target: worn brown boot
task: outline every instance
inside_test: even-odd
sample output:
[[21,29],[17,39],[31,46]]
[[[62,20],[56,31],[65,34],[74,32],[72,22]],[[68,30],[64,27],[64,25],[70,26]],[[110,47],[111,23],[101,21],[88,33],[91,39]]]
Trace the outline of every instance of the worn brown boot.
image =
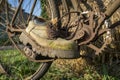
[[30,44],[32,47],[33,51],[34,51],[38,54],[42,55],[43,56],[47,56],[53,58],[66,58],[68,59],[71,58],[69,59],[73,58],[77,58],[81,55],[79,53],[77,44],[73,41],[69,40],[61,39],[63,38],[51,39],[53,40],[49,39],[49,35],[47,31],[48,31],[48,27],[50,27],[45,23],[47,22],[37,23],[33,20],[29,22],[28,26],[24,32],[23,31],[20,37],[20,41],[24,43],[25,45]]

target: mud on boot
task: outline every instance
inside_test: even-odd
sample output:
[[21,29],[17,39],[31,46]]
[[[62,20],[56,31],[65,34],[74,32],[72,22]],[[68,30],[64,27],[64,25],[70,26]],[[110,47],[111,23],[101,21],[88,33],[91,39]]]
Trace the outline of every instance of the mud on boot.
[[47,22],[42,22],[41,24],[39,23],[40,24],[37,23],[33,20],[31,20],[28,25],[28,26],[25,31],[23,31],[19,38],[20,38],[20,40],[24,45],[28,45],[29,43],[31,46],[31,50],[32,48],[33,52],[37,53],[38,55],[47,56],[51,58],[59,58],[64,59],[62,58],[66,59],[70,59],[79,58],[80,54],[78,50],[78,47],[76,43],[74,42],[76,41],[66,40],[61,38],[51,39],[53,40],[49,39],[49,35],[51,35],[46,31],[48,31],[48,27],[50,27],[45,23]]

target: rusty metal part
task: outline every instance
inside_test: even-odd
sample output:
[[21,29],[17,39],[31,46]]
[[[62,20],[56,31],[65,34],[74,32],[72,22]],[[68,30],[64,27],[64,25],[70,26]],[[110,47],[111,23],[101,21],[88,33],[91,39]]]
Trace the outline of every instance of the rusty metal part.
[[99,54],[103,52],[101,51],[104,51],[108,44],[107,42],[103,42],[105,43],[99,48],[96,46],[92,44],[91,43],[87,45],[88,47],[94,50],[96,55],[100,55]]
[[15,14],[12,19],[11,24],[13,25],[17,16],[20,9],[24,0],[20,0],[20,2],[19,6],[16,11]]
[[31,59],[36,60],[36,61],[39,60],[49,62],[49,61],[53,61],[55,59],[51,59],[47,57],[45,57],[36,53],[35,48],[31,49],[30,47],[32,46],[25,46],[24,49],[25,55]]
[[6,31],[8,31],[12,33],[12,32],[15,33],[22,33],[24,29],[16,29],[12,27],[8,26],[6,29]]
[[103,23],[105,19],[105,14],[101,13],[97,10],[99,12],[95,13],[94,11],[91,11],[87,13],[88,15],[88,17],[86,19],[81,17],[83,17],[81,14],[76,20],[75,18],[74,22],[70,25],[76,27],[76,30],[75,28],[73,33],[72,31],[72,34],[68,37],[65,39],[70,40],[76,40],[78,42],[79,46],[84,45],[86,45],[96,51],[96,54],[98,54],[102,52],[106,47],[107,46],[107,42],[104,43],[101,47],[101,48],[96,47],[95,45],[91,44],[92,41],[97,39],[99,36],[103,34],[109,30],[111,29],[102,29],[101,26]]
[[101,23],[102,25],[104,18],[105,20],[105,15],[103,13],[99,13],[99,15],[98,19],[95,20],[94,18],[95,16],[94,12],[90,12],[90,17],[88,18],[87,23],[82,22],[84,21],[81,22],[82,26],[83,26],[81,30],[85,32],[86,34],[84,35],[88,35],[83,38],[85,39],[80,40],[79,46],[80,45],[84,45],[90,43],[93,39],[94,41],[95,37],[97,37],[98,32],[99,34],[99,30],[101,26]]
[[33,51],[33,49],[32,51],[29,47],[25,46],[27,47],[24,47],[24,51],[27,56],[33,59],[35,59],[36,55],[37,56]]
[[84,37],[85,36],[85,32],[82,28],[81,22],[80,24],[79,22],[75,31],[72,35],[73,36],[71,40],[78,40]]
[[76,36],[74,36],[73,40],[78,40],[84,37],[85,36],[85,32],[81,30],[76,32]]
[[[67,30],[68,29],[67,31],[71,33],[69,34],[70,33],[66,34],[70,36],[66,36],[66,38],[64,39],[69,40],[74,40],[72,41],[77,40],[81,38],[86,34],[84,33],[86,32],[82,31],[82,27],[80,22],[79,22],[81,18],[79,17],[81,16],[73,18],[75,19],[73,22],[69,23]],[[76,20],[76,18],[77,18],[77,19]]]
[[99,48],[91,43],[94,39],[94,41],[103,34],[110,30],[111,29],[106,28],[108,29],[102,29],[101,27],[101,23],[102,25],[105,19],[105,14],[98,12],[96,16],[94,12],[89,12],[88,15],[89,13],[89,17],[88,18],[84,20],[84,18],[82,19],[80,19],[76,22],[80,24],[76,25],[77,28],[76,29],[74,37],[73,36],[71,40],[77,40],[79,45],[79,46],[84,45],[86,45],[95,51],[96,56],[97,55],[103,51],[106,47],[108,44],[107,42],[103,42],[105,43]]
[[[104,42],[104,44],[99,48],[92,44],[91,43],[87,45],[88,47],[92,48],[95,52],[96,55],[98,55],[103,51],[104,51],[107,46],[107,45],[112,42],[112,39],[109,39],[109,43],[108,43],[107,39],[108,40],[107,38]],[[104,29],[100,29],[97,37],[98,38],[105,33],[106,33],[112,29],[113,29],[118,26],[120,25],[120,21],[117,22],[109,26],[108,28]]]
[[[96,55],[98,55],[101,53],[105,50],[105,48],[107,48],[108,44],[110,44],[112,42],[112,40],[110,36],[108,37],[107,35],[106,39],[104,38],[105,36],[102,36],[104,40],[103,41],[104,44],[103,43],[101,47],[98,48],[97,46],[93,45],[92,43],[88,44],[87,45],[89,48],[93,49],[95,52]],[[103,31],[102,31],[103,33],[100,34],[98,34],[98,37],[100,37],[101,35],[102,34],[106,32],[106,33],[111,30],[110,29],[103,29]],[[104,32],[104,31],[106,31]]]
[[33,13],[37,0],[34,0],[34,2],[32,8],[30,12],[30,14],[28,18],[27,23],[29,22]]

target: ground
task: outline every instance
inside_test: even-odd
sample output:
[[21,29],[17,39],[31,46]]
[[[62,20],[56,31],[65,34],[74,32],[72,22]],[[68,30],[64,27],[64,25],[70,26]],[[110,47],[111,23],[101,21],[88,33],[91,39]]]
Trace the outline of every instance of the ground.
[[[115,66],[113,66],[110,68],[108,67],[111,67],[106,64],[89,63],[87,62],[91,60],[86,60],[82,58],[78,58],[80,59],[68,60],[58,60],[54,61],[54,62],[47,73],[45,75],[41,80],[119,80],[120,76],[120,71],[119,67]],[[10,66],[8,67],[10,68],[6,68],[11,70],[10,75],[6,75],[0,74],[0,80],[23,80],[24,77],[26,77],[26,75],[30,74],[37,68],[35,67],[39,64],[34,64],[34,63],[29,61],[24,57],[22,56],[24,55],[20,55],[20,53],[18,51],[14,50],[6,50],[4,51],[0,51],[0,55],[5,57],[7,58],[1,58],[2,62],[2,64]],[[11,57],[8,59],[8,56]],[[14,56],[11,55],[15,54],[14,55]],[[3,55],[6,54],[7,54],[7,55]],[[8,61],[6,60],[10,60]]]

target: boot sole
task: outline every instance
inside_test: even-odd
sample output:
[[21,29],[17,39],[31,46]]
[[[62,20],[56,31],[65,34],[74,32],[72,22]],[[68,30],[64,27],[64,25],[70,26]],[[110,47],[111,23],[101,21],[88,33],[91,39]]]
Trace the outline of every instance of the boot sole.
[[42,55],[43,56],[53,58],[66,59],[75,59],[80,57],[80,54],[77,49],[76,51],[70,50],[60,50],[52,49],[45,47],[42,46],[36,43],[34,39],[27,33],[25,31],[23,32],[22,32],[19,38],[22,43],[27,46],[28,44],[32,46],[32,50],[38,54]]

